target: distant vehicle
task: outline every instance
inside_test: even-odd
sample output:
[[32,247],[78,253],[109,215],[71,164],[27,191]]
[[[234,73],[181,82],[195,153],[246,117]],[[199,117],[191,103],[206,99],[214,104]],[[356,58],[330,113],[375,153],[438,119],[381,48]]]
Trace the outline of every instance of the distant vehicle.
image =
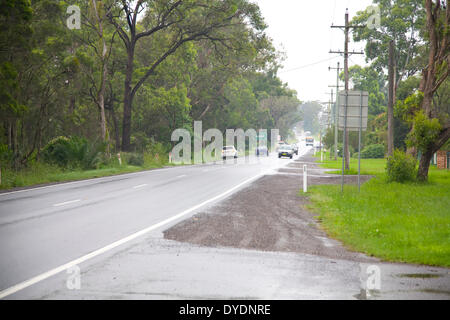
[[314,138],[312,137],[306,137],[305,142],[307,147],[308,146],[314,146]]
[[238,153],[234,146],[224,146],[222,152],[222,157],[224,160],[229,157],[238,158]]
[[288,157],[292,159],[294,154],[294,150],[293,150],[292,146],[286,144],[281,146],[280,147],[278,151],[278,156],[279,158],[284,157]]
[[297,144],[292,144],[292,147],[295,154],[298,155],[298,149],[299,149]]
[[267,147],[265,146],[258,146],[256,149],[256,156],[264,155],[265,156],[269,156],[269,151]]

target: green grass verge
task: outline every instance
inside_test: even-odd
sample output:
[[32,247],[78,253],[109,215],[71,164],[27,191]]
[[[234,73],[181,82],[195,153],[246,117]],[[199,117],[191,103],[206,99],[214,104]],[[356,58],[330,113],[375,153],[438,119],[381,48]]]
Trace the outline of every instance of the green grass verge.
[[[372,175],[381,174],[385,172],[386,163],[386,159],[361,159],[361,175]],[[317,160],[321,167],[328,169],[338,169],[335,171],[330,171],[329,173],[341,174],[342,170],[342,158],[338,156],[337,160],[330,160],[328,151],[324,155],[324,160],[322,163],[320,160],[320,153],[316,153],[315,156]],[[349,175],[353,175],[358,174],[358,158],[350,158],[350,170],[346,170],[343,174]]]
[[23,187],[49,183],[74,181],[115,175],[135,172],[159,168],[170,165],[171,164],[158,164],[154,163],[143,167],[127,165],[111,167],[93,170],[63,170],[57,167],[44,164],[36,164],[29,168],[18,171],[16,171],[5,169],[2,170],[2,182],[0,186],[0,189],[9,189],[17,187]]
[[[350,249],[391,261],[450,267],[450,172],[446,170],[437,170],[434,166],[430,168],[429,183],[387,183],[384,171],[386,159],[362,159],[361,166],[365,173],[377,176],[363,184],[359,194],[356,186],[346,186],[342,194],[339,185],[329,185],[311,186],[310,191],[311,209],[319,214],[318,218],[324,228],[332,237],[340,240]],[[337,168],[339,161],[327,161],[323,166],[329,168]]]

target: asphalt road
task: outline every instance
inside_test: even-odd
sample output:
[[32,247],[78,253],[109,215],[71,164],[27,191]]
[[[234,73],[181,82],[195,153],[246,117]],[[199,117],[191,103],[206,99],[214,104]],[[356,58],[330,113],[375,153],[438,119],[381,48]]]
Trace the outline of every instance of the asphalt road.
[[[39,276],[98,250],[108,251],[119,246],[107,247],[118,241],[127,242],[129,237],[149,227],[166,227],[191,215],[201,206],[210,205],[264,174],[287,164],[290,160],[277,158],[275,153],[268,157],[250,157],[250,162],[242,158],[236,160],[232,159],[211,164],[177,167],[82,181],[0,194],[0,290],[5,295],[12,287],[25,282],[23,289],[29,285],[26,281],[35,278],[37,284],[48,277],[34,278]],[[299,150],[300,155],[305,153],[310,149],[305,147]],[[21,291],[17,287],[14,291]]]

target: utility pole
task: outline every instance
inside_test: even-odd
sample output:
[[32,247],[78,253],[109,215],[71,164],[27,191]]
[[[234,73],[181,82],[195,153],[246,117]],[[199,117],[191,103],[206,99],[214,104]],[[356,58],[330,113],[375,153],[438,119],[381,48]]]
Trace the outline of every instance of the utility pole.
[[362,52],[354,52],[356,51],[348,52],[349,33],[350,29],[355,28],[359,28],[366,27],[363,25],[350,25],[349,20],[348,7],[345,14],[345,26],[336,26],[332,25],[331,28],[344,28],[345,39],[344,48],[344,52],[340,51],[330,51],[330,53],[336,53],[344,55],[344,64],[345,86],[345,90],[346,98],[344,110],[344,137],[343,141],[344,149],[343,156],[344,154],[343,161],[343,165],[345,161],[345,170],[349,170],[349,160],[350,156],[349,153],[348,142],[349,132],[346,127],[347,117],[348,93],[349,88],[348,87],[349,80],[348,67],[348,58],[350,54],[365,54]]
[[389,46],[389,53],[388,76],[388,87],[389,85],[388,102],[387,114],[388,122],[388,135],[387,139],[388,145],[388,156],[391,156],[393,154],[394,144],[394,121],[393,108],[395,96],[394,88],[395,84],[395,62],[394,41],[390,39]]
[[[321,156],[321,162],[323,162],[323,149],[322,144],[323,132],[325,128],[325,126],[329,127],[330,114],[330,110],[328,109],[327,111],[323,111],[322,109],[322,115],[319,120],[319,128],[320,126],[319,133],[319,148]],[[321,104],[328,104],[330,107],[330,101],[326,102],[322,102]],[[327,117],[326,122],[324,120],[324,116],[326,116]]]
[[[334,98],[334,93],[332,88],[331,91],[332,92],[326,94],[330,95],[330,99],[328,103],[329,104],[328,119],[328,129],[332,128],[332,124],[334,123],[334,131],[336,131],[336,108],[333,108],[332,106],[334,101],[333,96]],[[332,147],[330,147],[329,150],[329,155],[331,161],[332,159]],[[334,139],[334,153],[336,157],[336,139]],[[329,87],[333,87],[335,86],[331,86]]]
[[343,68],[340,68],[340,64],[341,63],[337,62],[337,66],[336,68],[330,67],[327,69],[332,70],[336,70],[337,72],[336,81],[336,85],[334,86],[328,86],[331,87],[336,87],[336,99],[334,111],[334,125],[335,123],[334,132],[334,160],[337,160],[337,155],[338,135],[338,130],[339,110],[339,103],[338,99],[339,95],[339,88],[340,88],[339,84],[339,80],[340,70]]

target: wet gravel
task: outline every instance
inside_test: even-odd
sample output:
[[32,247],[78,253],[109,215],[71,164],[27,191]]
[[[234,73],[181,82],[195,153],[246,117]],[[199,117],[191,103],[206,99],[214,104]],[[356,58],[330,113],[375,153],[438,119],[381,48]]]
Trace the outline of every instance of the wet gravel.
[[[340,184],[340,175],[332,176],[314,164],[315,159],[310,156],[305,156],[298,160],[292,162],[277,173],[263,177],[209,209],[179,223],[164,232],[164,238],[173,240],[211,247],[229,247],[270,251],[306,253],[336,259],[341,259],[364,262],[376,261],[376,259],[348,250],[337,241],[329,238],[322,229],[312,213],[305,208],[309,200],[298,192],[302,187],[301,169],[306,162],[310,176],[308,180],[308,185],[323,184]],[[345,183],[356,183],[358,178],[354,176],[345,176]],[[361,176],[361,182],[367,181],[370,176]]]

